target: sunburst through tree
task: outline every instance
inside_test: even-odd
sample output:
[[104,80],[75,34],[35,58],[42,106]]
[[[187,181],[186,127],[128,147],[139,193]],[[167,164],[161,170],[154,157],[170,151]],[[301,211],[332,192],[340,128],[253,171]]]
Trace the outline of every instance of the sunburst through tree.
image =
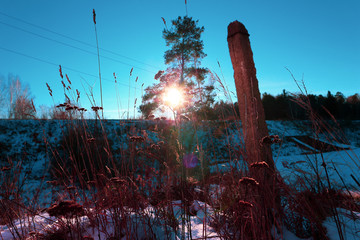
[[159,71],[155,76],[155,80],[160,81],[146,88],[140,107],[140,111],[145,118],[153,114],[157,110],[164,111],[164,106],[169,104],[169,99],[164,99],[163,95],[176,89],[181,89],[182,94],[181,99],[181,110],[182,114],[186,114],[195,113],[201,110],[205,106],[209,106],[214,103],[214,95],[212,86],[206,86],[205,80],[209,72],[207,68],[200,67],[201,61],[206,55],[203,51],[203,42],[200,35],[204,32],[204,27],[198,27],[198,21],[194,21],[191,17],[184,16],[172,21],[172,28],[165,28],[163,31],[163,37],[169,49],[165,52],[164,56],[165,64],[169,67],[164,71]]

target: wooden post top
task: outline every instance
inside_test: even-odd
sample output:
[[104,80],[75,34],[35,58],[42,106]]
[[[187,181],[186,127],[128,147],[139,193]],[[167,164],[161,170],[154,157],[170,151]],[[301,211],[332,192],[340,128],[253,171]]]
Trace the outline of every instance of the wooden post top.
[[247,30],[244,25],[240,22],[238,21],[234,21],[228,25],[228,37],[226,38],[230,38],[239,33],[239,34],[244,35],[249,37],[250,36]]

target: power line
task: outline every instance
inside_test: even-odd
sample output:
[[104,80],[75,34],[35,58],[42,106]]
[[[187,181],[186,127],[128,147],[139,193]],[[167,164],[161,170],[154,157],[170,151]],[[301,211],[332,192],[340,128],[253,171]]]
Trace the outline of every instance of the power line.
[[[89,51],[85,49],[80,48],[67,43],[62,42],[48,37],[35,33],[19,27],[0,21],[0,24],[22,31],[47,40],[52,41],[65,46],[81,51],[89,54],[97,56],[97,54],[93,52]],[[129,66],[136,68],[140,70],[155,74],[155,72],[139,67],[123,62],[112,58],[100,55],[103,58]]]
[[[59,67],[59,64],[54,63],[40,58],[25,54],[20,52],[5,48],[0,46],[0,49],[11,53],[19,55],[41,62],[58,67]],[[71,68],[61,65],[63,69],[66,69],[75,72],[85,75],[90,76],[96,78],[98,78],[98,76],[81,71],[73,68]],[[117,84],[129,87],[129,85],[121,82],[117,81]],[[114,80],[111,80],[107,78],[102,78],[103,80],[114,83]],[[132,88],[140,90],[138,89],[140,88],[133,87]]]
[[[67,43],[62,42],[48,37],[35,33],[19,27],[0,21],[0,24],[6,25],[7,26],[33,35],[47,40],[52,41],[65,46],[76,49],[77,50],[93,55],[97,56],[97,54],[93,52],[89,51],[85,49],[80,48]],[[116,62],[120,63],[124,65],[130,66],[138,69],[144,71],[151,73],[156,74],[155,72],[139,67],[123,62],[116,59],[100,55],[100,57]]]
[[[97,48],[96,46],[80,40],[74,38],[67,35],[63,34],[57,32],[46,28],[29,22],[13,16],[11,16],[7,14],[0,11],[0,14],[7,17],[15,20],[43,30],[62,37],[65,38],[69,39],[76,42],[89,46],[93,48]],[[133,58],[117,53],[113,51],[102,48],[98,48],[101,50],[118,56],[135,62],[148,66],[155,69],[158,69],[158,67],[148,64]]]

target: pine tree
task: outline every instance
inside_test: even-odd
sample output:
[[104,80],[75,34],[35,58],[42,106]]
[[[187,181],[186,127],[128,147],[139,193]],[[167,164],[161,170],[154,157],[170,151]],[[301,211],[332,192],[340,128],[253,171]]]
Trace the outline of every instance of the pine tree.
[[191,17],[185,16],[172,21],[172,29],[166,27],[163,31],[163,38],[165,39],[166,45],[169,49],[165,52],[164,56],[165,64],[169,67],[164,71],[159,71],[155,76],[155,80],[160,81],[145,89],[145,93],[142,100],[142,105],[140,105],[140,111],[146,119],[157,110],[163,110],[163,105],[162,96],[168,87],[175,86],[182,89],[183,97],[183,101],[181,107],[181,112],[185,114],[194,113],[205,106],[209,106],[214,103],[214,99],[213,86],[205,86],[205,80],[209,72],[207,68],[200,67],[201,61],[206,55],[203,51],[203,42],[200,35],[204,32],[204,27],[197,27],[198,21],[194,21]]

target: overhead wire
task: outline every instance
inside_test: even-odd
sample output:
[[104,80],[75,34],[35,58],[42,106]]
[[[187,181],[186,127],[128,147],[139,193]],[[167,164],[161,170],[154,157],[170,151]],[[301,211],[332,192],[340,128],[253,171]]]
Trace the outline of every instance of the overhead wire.
[[[10,52],[14,54],[20,55],[34,60],[58,67],[60,65],[49,61],[23,53],[0,46],[0,49],[4,51]],[[62,68],[70,71],[77,72],[77,73],[89,76],[96,78],[98,78],[98,76],[93,74],[87,73],[76,69],[61,65]],[[124,86],[129,87],[129,85],[118,81],[116,83]],[[107,78],[102,78],[103,80],[114,83],[114,80],[111,80]],[[140,88],[132,87],[133,88],[139,89]]]
[[[12,16],[0,11],[0,14],[7,17],[26,24],[37,28],[51,33],[68,39],[88,46],[93,48],[97,48],[96,46],[86,42],[82,41],[61,33],[59,33],[55,31],[41,26],[24,20],[17,17]],[[148,66],[155,69],[158,69],[158,67],[152,65],[138,60],[137,59],[126,56],[110,50],[99,47],[101,48],[98,48],[102,51],[110,53],[129,60]]]
[[[92,52],[82,48],[74,46],[70,44],[66,43],[47,37],[40,34],[35,33],[19,27],[0,21],[0,24],[22,31],[47,40],[58,43],[59,44],[75,49],[89,54],[97,56],[97,53]],[[155,72],[130,64],[120,61],[116,59],[101,55],[100,56],[100,57],[116,62],[121,63],[121,64],[133,67],[137,69],[151,73],[156,74]]]
[[[124,58],[155,69],[159,69],[159,68],[149,64],[143,62],[136,59],[125,56],[120,54],[113,51],[102,48],[98,48],[95,46],[86,42],[82,41],[43,27],[26,21],[16,17],[11,16],[0,11],[0,14],[13,19],[45,31],[59,36],[82,44],[90,47],[99,49],[103,52],[107,52],[119,57]],[[19,31],[23,31],[24,32],[62,45],[68,47],[87,53],[93,55],[97,55],[97,53],[92,52],[86,49],[79,47],[73,45],[62,41],[57,40],[41,34],[19,27],[2,21],[0,21],[0,24],[10,27]],[[0,46],[1,50],[5,51],[25,57],[34,60],[54,66],[58,67],[59,65],[53,62],[46,60],[21,52],[13,50]],[[131,64],[106,56],[100,55],[100,57],[125,65],[130,66],[133,68],[155,74],[155,72],[141,67],[135,66]],[[67,70],[95,78],[98,78],[98,76],[72,68],[65,66],[61,65],[63,69]],[[139,88],[120,82],[115,79],[115,83],[124,86],[129,87],[140,90]],[[114,81],[107,78],[102,78],[103,80],[114,83]]]

